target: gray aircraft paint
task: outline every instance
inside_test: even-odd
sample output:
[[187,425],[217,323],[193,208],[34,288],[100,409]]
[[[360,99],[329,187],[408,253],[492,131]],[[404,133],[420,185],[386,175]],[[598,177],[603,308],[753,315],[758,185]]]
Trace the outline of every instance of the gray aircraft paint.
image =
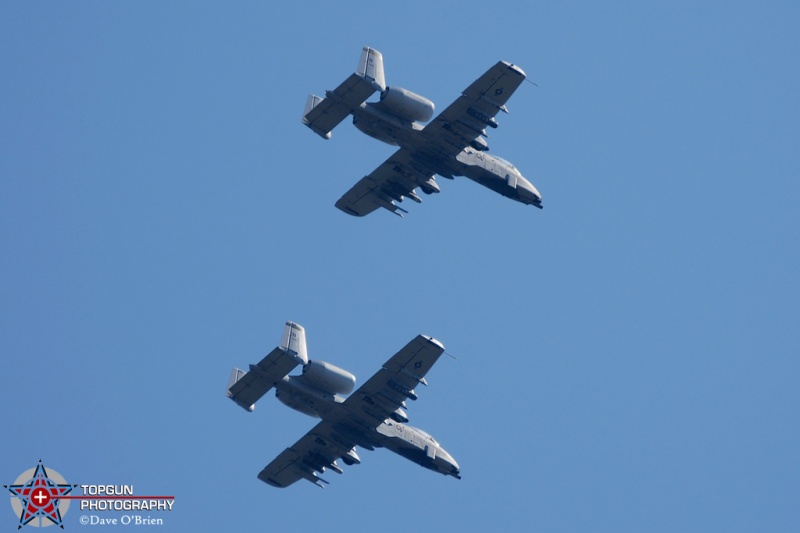
[[[406,399],[417,400],[412,386],[426,383],[424,376],[444,351],[443,345],[431,337],[419,335],[385,363],[379,371],[348,397],[343,396],[356,384],[353,374],[328,363],[316,362],[316,374],[311,379],[305,374],[315,363],[308,359],[304,328],[292,322],[287,322],[279,345],[247,372],[233,368],[226,395],[246,410],[252,412],[257,401],[274,387],[279,401],[299,412],[322,419],[320,423],[263,469],[258,478],[273,486],[285,487],[303,478],[320,486],[328,482],[316,475],[329,469],[338,473],[344,472],[336,460],[341,459],[348,465],[362,462],[355,451],[356,445],[367,449],[386,448],[428,469],[460,479],[460,466],[430,434],[399,421],[407,421]],[[301,364],[304,371],[301,375],[287,375]]]
[[[525,204],[542,207],[540,192],[510,163],[487,153],[486,126],[496,128],[498,124],[494,117],[499,111],[508,112],[505,103],[525,78],[523,70],[508,62],[498,62],[466,89],[459,98],[427,125],[421,125],[432,116],[434,105],[429,100],[404,89],[386,86],[381,53],[368,47],[364,47],[357,71],[324,98],[313,95],[308,96],[302,122],[323,138],[330,139],[332,130],[348,115],[352,115],[355,127],[368,135],[400,149],[368,176],[364,177],[335,204],[340,210],[355,216],[364,216],[381,207],[401,216],[406,211],[397,204],[407,197],[420,204],[421,198],[414,192],[417,187],[427,194],[440,192],[433,176],[438,175],[451,179],[457,176],[464,176],[506,197]],[[381,99],[377,102],[365,102],[375,91],[380,91]]]

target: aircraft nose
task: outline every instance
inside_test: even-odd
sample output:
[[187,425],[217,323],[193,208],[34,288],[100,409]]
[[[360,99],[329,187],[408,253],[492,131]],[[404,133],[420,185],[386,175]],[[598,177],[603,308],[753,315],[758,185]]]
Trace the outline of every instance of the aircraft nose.
[[451,470],[449,474],[458,479],[461,479],[460,470],[460,468],[458,464],[453,460],[451,464]]
[[458,464],[449,453],[442,449],[440,449],[439,454],[439,458],[441,458],[445,464],[443,465],[442,472],[446,475],[451,475],[461,480],[460,472],[460,468]]
[[526,204],[530,204],[542,209],[542,198],[539,192],[528,180],[523,179],[519,181],[517,188],[522,202]]

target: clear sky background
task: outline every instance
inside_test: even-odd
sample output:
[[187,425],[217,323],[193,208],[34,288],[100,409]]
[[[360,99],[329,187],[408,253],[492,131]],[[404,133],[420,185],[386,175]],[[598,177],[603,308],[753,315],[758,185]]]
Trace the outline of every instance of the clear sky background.
[[[177,496],[161,530],[489,531],[792,531],[800,524],[800,275],[800,97],[800,8],[796,2],[430,2],[294,3],[288,8],[262,2],[41,2],[0,4],[0,361],[0,476],[6,485],[41,459],[72,483],[133,484],[136,492]],[[544,211],[514,203],[464,178],[439,181],[443,192],[411,206],[404,220],[382,210],[359,220],[333,208],[341,194],[390,155],[394,149],[360,133],[346,120],[326,142],[299,123],[307,93],[332,89],[354,71],[363,45],[383,51],[388,82],[428,96],[441,110],[500,58],[520,65],[538,85],[522,84],[490,138],[491,153],[510,159],[543,195]],[[363,464],[324,475],[332,484],[323,491],[303,481],[281,491],[256,480],[259,470],[316,423],[267,396],[248,414],[223,396],[230,368],[256,362],[277,344],[287,318],[307,327],[310,356],[347,368],[362,382],[418,332],[435,336],[457,359],[442,357],[409,412],[411,424],[427,430],[461,463],[463,479],[444,478],[384,450],[361,452]],[[10,505],[2,504],[0,527],[17,527]],[[75,507],[64,520],[68,531],[82,530]]]

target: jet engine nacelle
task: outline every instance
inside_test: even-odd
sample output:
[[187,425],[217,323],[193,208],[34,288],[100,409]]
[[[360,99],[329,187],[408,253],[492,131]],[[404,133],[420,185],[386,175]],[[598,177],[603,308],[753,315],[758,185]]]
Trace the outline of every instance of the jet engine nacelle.
[[321,390],[334,394],[348,394],[353,390],[356,380],[354,375],[347,371],[323,361],[312,361],[303,366],[302,375],[299,379],[306,384]]
[[423,97],[405,89],[396,87],[388,87],[381,94],[378,106],[391,113],[411,121],[427,122],[433,115],[435,108],[433,102]]

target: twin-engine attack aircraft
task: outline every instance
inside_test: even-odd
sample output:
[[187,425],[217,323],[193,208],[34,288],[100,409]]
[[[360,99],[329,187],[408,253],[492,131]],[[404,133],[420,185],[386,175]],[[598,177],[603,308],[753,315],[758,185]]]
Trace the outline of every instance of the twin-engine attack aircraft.
[[[297,442],[279,455],[259,473],[258,478],[274,487],[286,487],[303,478],[323,488],[328,482],[316,475],[330,469],[340,474],[344,472],[337,462],[340,457],[346,465],[361,464],[355,446],[371,450],[384,447],[428,469],[460,479],[460,467],[432,436],[421,430],[407,425],[406,399],[416,400],[415,386],[420,383],[427,385],[424,376],[444,351],[443,344],[430,337],[420,334],[386,362],[378,372],[346,399],[342,395],[350,393],[355,384],[355,378],[351,373],[325,362],[308,360],[304,327],[287,321],[279,346],[256,365],[251,364],[248,372],[233,368],[226,395],[246,410],[253,412],[255,402],[274,386],[279,400],[286,405],[305,414],[323,419]],[[303,365],[301,375],[287,376],[298,365]]]
[[[505,104],[526,76],[519,67],[504,61],[498,62],[466,89],[459,98],[427,125],[419,124],[431,119],[435,105],[429,100],[406,89],[385,86],[382,53],[364,46],[357,70],[333,91],[327,91],[324,99],[312,94],[308,98],[301,122],[326,139],[330,139],[332,129],[351,113],[355,127],[376,139],[401,148],[370,174],[362,179],[338,200],[336,207],[353,216],[365,216],[381,206],[401,216],[398,211],[408,213],[393,202],[402,202],[404,197],[420,203],[422,199],[414,192],[417,187],[427,194],[437,193],[441,190],[434,178],[435,173],[452,180],[455,176],[464,176],[518,202],[542,208],[542,197],[535,187],[508,161],[485,153],[488,149],[486,127],[497,128],[498,124],[494,117],[500,111],[508,112]],[[380,91],[380,101],[365,103],[375,91]]]

